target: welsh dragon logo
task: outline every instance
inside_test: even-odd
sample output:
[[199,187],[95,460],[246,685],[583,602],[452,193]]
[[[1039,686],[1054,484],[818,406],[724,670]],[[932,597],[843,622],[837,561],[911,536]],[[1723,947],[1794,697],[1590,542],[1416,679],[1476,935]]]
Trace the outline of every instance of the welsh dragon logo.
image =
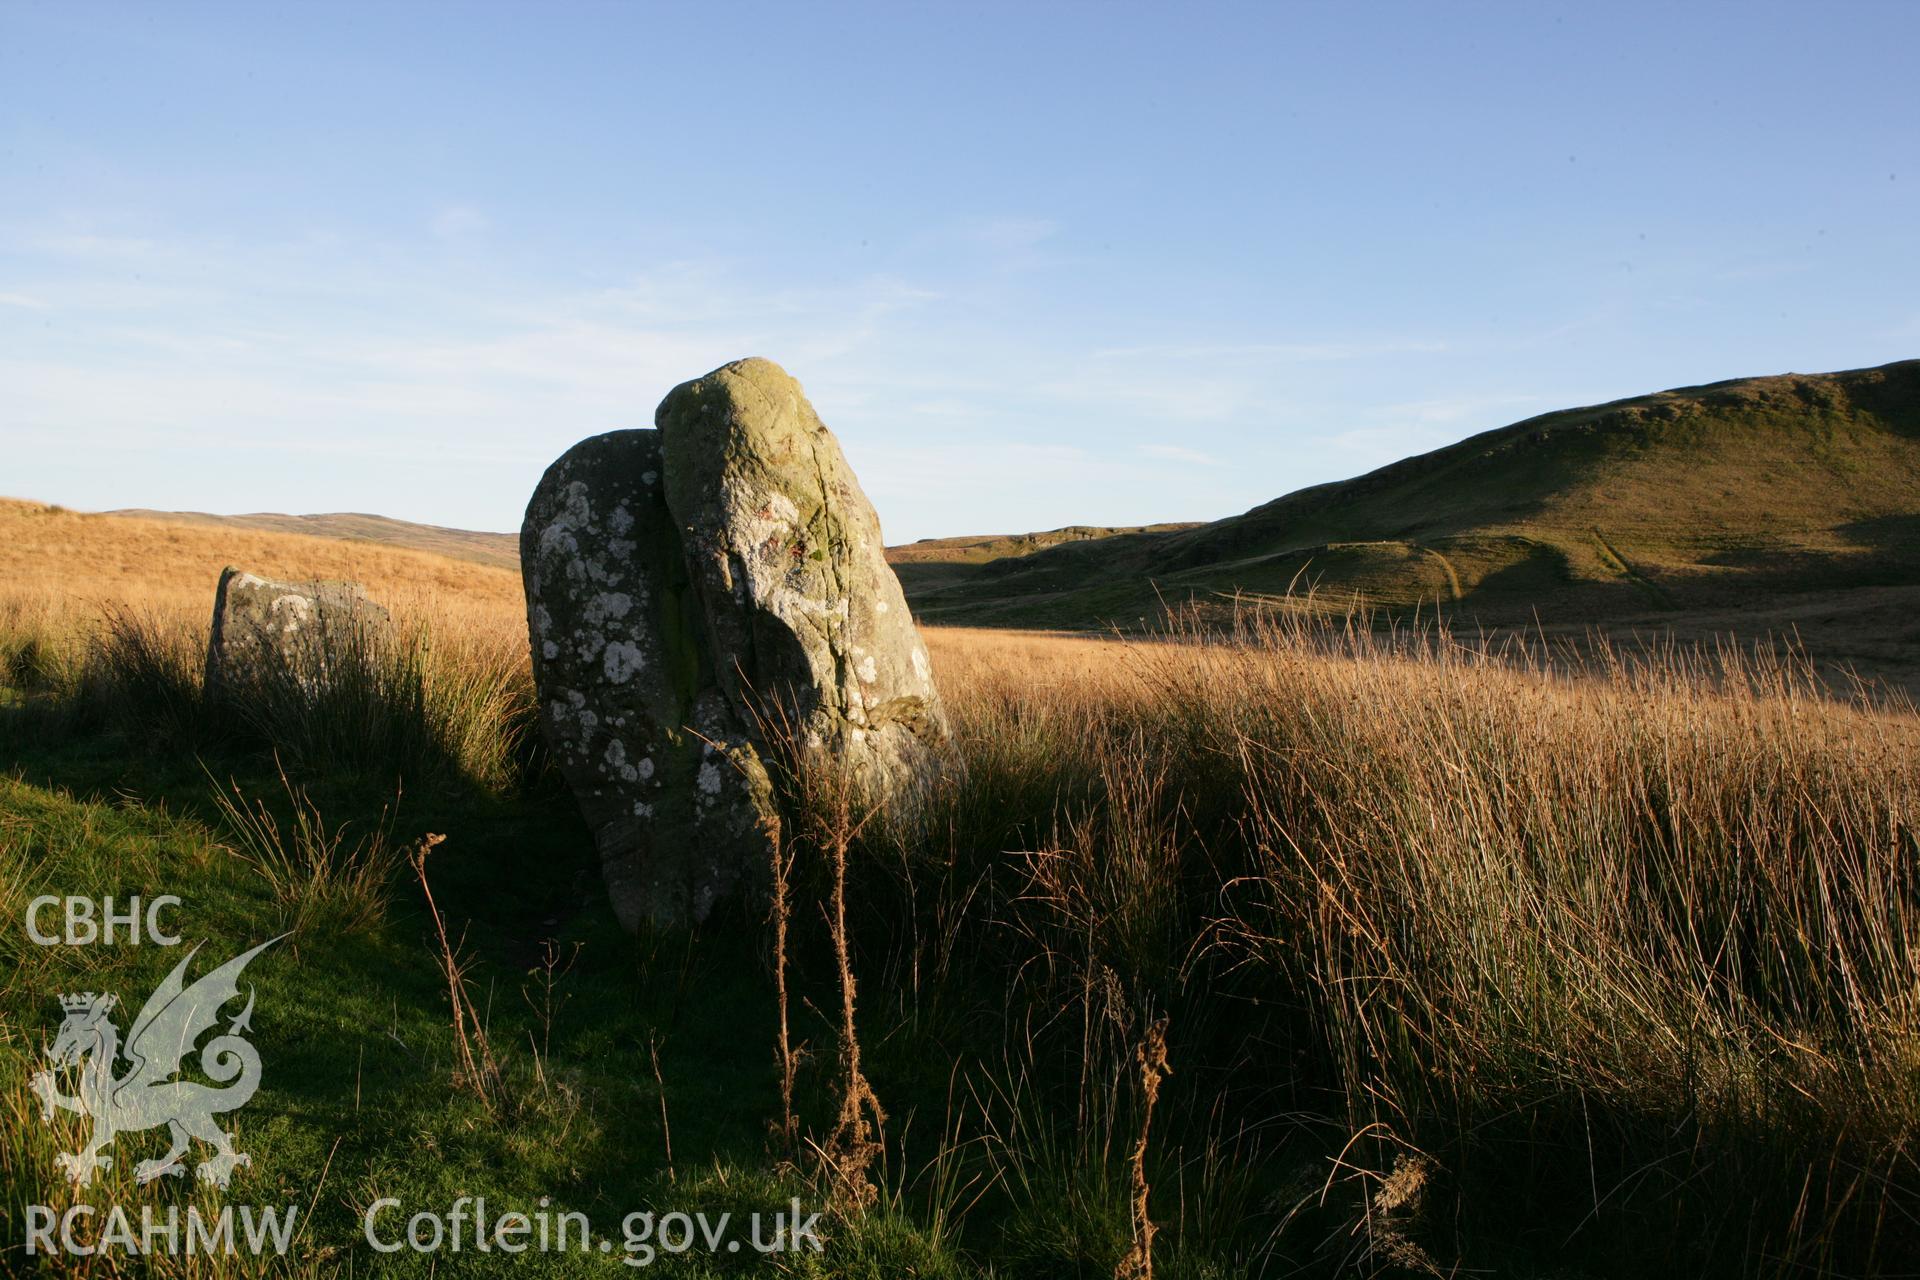
[[[134,1173],[141,1185],[164,1175],[183,1176],[182,1160],[195,1137],[215,1150],[195,1167],[198,1179],[225,1189],[236,1167],[251,1164],[249,1155],[237,1151],[214,1117],[245,1105],[258,1089],[262,1070],[258,1053],[246,1039],[254,1002],[250,987],[245,1008],[200,1050],[199,1069],[220,1087],[175,1078],[202,1035],[217,1025],[222,1007],[239,996],[239,978],[246,965],[279,937],[241,954],[187,986],[183,975],[199,948],[197,944],[152,994],[132,1024],[123,1048],[111,1014],[117,998],[90,992],[60,997],[66,1018],[46,1055],[57,1068],[78,1067],[77,1095],[62,1094],[52,1071],[39,1071],[28,1083],[42,1101],[42,1119],[50,1121],[59,1107],[93,1119],[92,1136],[79,1152],[60,1153],[55,1160],[77,1187],[89,1185],[95,1170],[111,1167],[111,1157],[101,1154],[119,1134],[168,1126],[172,1144],[163,1158],[140,1161]],[[116,1076],[116,1061],[123,1056],[128,1067]]]

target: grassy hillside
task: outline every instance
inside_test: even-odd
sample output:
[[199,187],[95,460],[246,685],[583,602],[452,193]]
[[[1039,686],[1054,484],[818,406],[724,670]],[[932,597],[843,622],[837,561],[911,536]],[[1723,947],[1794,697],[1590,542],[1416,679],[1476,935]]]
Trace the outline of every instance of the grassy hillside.
[[276,531],[220,521],[76,512],[35,502],[0,498],[0,609],[15,615],[96,616],[107,607],[208,618],[220,570],[230,563],[269,577],[345,579],[365,583],[376,599],[408,618],[439,618],[466,629],[511,630],[525,627],[518,565],[498,566],[382,543]]
[[417,523],[364,513],[332,513],[297,515],[266,513],[220,515],[198,512],[167,512],[142,509],[124,509],[104,514],[161,520],[165,522],[213,525],[229,529],[269,531],[404,547],[499,568],[517,569],[518,553],[517,533],[478,532]]
[[1197,527],[1192,524],[1173,523],[1148,526],[1114,527],[1076,525],[1033,534],[969,536],[921,540],[887,549],[887,556],[910,599],[929,597],[969,582],[976,568],[992,562],[1023,557],[1064,544],[1085,542],[1144,532],[1169,532]]
[[[1295,492],[1239,516],[1195,527],[1130,531],[1018,553],[1019,539],[998,540],[1016,551],[990,560],[963,539],[939,570],[919,566],[902,576],[918,612],[928,619],[986,624],[1077,626],[1153,615],[1160,599],[1216,602],[1233,595],[1275,596],[1310,585],[1344,606],[1355,598],[1392,610],[1439,606],[1484,620],[1619,621],[1766,605],[1796,594],[1905,588],[1920,575],[1920,360],[1853,372],[1741,379],[1542,415],[1351,479]],[[1845,612],[1871,603],[1856,599],[1834,605]]]

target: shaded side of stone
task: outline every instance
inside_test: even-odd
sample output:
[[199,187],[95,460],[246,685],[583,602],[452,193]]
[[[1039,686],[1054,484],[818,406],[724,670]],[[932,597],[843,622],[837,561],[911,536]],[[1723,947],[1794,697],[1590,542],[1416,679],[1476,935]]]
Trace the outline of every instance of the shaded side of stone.
[[624,927],[704,920],[716,902],[743,886],[759,885],[769,864],[767,822],[774,811],[770,785],[750,739],[716,683],[704,621],[690,584],[676,528],[663,500],[663,469],[658,432],[628,429],[584,440],[549,467],[529,503],[521,533],[521,560],[542,728],[596,841],[613,906]]

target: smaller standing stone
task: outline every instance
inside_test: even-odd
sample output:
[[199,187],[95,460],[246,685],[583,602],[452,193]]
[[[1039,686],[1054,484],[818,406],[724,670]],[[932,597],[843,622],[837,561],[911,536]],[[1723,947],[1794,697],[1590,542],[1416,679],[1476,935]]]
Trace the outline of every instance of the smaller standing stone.
[[655,431],[621,430],[582,441],[549,467],[529,502],[521,532],[521,561],[542,730],[595,838],[612,906],[624,929],[705,921],[716,902],[766,880],[775,812],[770,781],[747,730],[716,685],[713,657],[672,519],[663,500],[659,435]]
[[222,572],[217,589],[205,673],[205,689],[212,698],[269,676],[288,675],[308,686],[325,679],[330,654],[389,627],[389,611],[368,598],[359,583],[335,581],[288,582],[267,579],[228,565]]

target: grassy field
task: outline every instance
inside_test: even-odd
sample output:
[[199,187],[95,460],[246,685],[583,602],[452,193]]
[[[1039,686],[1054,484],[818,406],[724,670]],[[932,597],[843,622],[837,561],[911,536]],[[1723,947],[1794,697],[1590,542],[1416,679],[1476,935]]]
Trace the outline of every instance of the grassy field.
[[[314,539],[80,515],[15,503],[4,510],[0,646],[0,1168],[0,1271],[88,1274],[497,1275],[499,1255],[375,1253],[360,1237],[368,1207],[398,1199],[381,1232],[474,1195],[498,1212],[581,1212],[613,1250],[520,1255],[516,1273],[610,1274],[628,1213],[823,1211],[824,1252],[658,1252],[649,1266],[675,1275],[996,1276],[1463,1274],[1557,1277],[1899,1275],[1920,1271],[1920,881],[1920,721],[1906,704],[1822,685],[1773,650],[1550,654],[1372,629],[1309,610],[1130,641],[932,628],[927,636],[966,763],[916,814],[844,814],[828,778],[789,778],[789,909],[775,922],[737,912],[696,933],[622,935],[604,903],[589,841],[533,734],[517,582],[487,566]],[[27,1205],[216,1205],[191,1179],[134,1187],[131,1168],[164,1140],[125,1135],[103,1184],[77,1193],[54,1166],[78,1132],[44,1124],[27,1084],[71,990],[112,991],[134,1009],[179,957],[159,946],[35,947],[21,927],[33,896],[179,893],[178,931],[216,961],[286,932],[250,969],[263,1088],[230,1122],[253,1159],[225,1200],[300,1209],[286,1259],[25,1258]],[[229,560],[266,573],[357,577],[398,613],[396,637],[339,655],[340,677],[210,706],[198,680],[214,577]]]
[[487,565],[394,545],[195,522],[78,512],[34,502],[0,497],[0,606],[14,619],[39,618],[54,632],[73,619],[98,619],[109,607],[174,616],[211,615],[211,587],[226,564],[238,564],[264,576],[348,579],[377,586],[381,600],[405,620],[436,620],[445,630],[506,636],[525,629],[518,566]]
[[261,513],[232,516],[193,512],[163,512],[147,510],[125,510],[104,514],[152,519],[171,524],[200,524],[226,530],[275,532],[430,552],[440,556],[518,571],[518,534],[479,532],[428,525],[361,513],[331,513],[304,515]]

